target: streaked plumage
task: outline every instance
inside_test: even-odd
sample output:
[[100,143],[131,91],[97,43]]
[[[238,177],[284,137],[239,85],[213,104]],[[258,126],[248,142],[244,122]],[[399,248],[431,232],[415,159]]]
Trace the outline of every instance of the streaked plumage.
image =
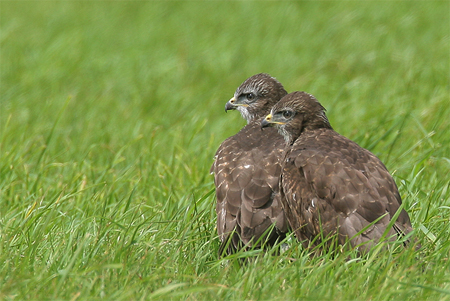
[[279,182],[281,167],[279,160],[282,155],[284,147],[283,137],[277,133],[276,129],[262,131],[260,127],[260,119],[270,112],[270,108],[287,93],[277,80],[266,74],[257,74],[247,79],[236,91],[233,98],[225,105],[226,110],[237,109],[248,123],[235,135],[225,140],[220,146],[216,153],[215,161],[211,168],[216,188],[217,203],[216,207],[217,217],[217,229],[221,242],[221,254],[225,247],[227,253],[232,253],[246,245],[259,247],[254,243],[275,223],[275,231],[271,232],[269,236],[262,239],[270,244],[283,237],[287,231],[287,223],[280,203]]
[[[281,183],[284,206],[287,218],[298,239],[306,246],[314,241],[313,245],[319,244],[322,237],[328,237],[338,233],[338,243],[342,245],[351,238],[351,246],[364,250],[370,249],[373,244],[379,241],[402,202],[395,182],[382,162],[374,155],[354,142],[334,131],[329,123],[322,105],[311,95],[304,92],[294,92],[286,96],[273,107],[270,114],[263,119],[261,125],[265,127],[273,124],[286,139],[286,153],[283,157]],[[393,226],[388,231],[387,237],[392,239],[403,236],[412,231],[410,220],[406,211],[402,209]],[[369,225],[360,235],[355,235]]]

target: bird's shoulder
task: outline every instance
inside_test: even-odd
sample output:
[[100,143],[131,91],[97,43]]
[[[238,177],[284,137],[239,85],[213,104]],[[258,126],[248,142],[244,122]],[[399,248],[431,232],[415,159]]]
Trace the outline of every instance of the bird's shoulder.
[[[290,189],[306,191],[307,190],[318,198],[332,205],[334,209],[347,215],[357,209],[366,219],[370,220],[383,214],[387,211],[394,213],[401,203],[396,184],[384,165],[376,156],[349,139],[329,129],[306,134],[294,143],[287,155],[283,170],[283,176]],[[306,187],[299,187],[298,182],[303,182]]]
[[328,168],[326,172],[328,174],[334,171],[329,167],[336,166],[346,167],[349,168],[362,169],[366,168],[368,164],[378,168],[385,169],[383,163],[374,155],[368,150],[363,148],[353,141],[331,129],[318,129],[313,131],[307,131],[300,136],[288,150],[287,161],[291,161],[298,167],[312,166],[311,167],[322,165]]
[[274,161],[274,158],[281,158],[285,145],[283,137],[273,128],[261,130],[259,122],[252,122],[242,128],[239,132],[223,141],[216,152],[215,159],[210,171],[211,173],[215,173],[222,167],[234,168],[240,166],[245,166],[257,164],[269,163]]
[[240,146],[243,150],[248,151],[255,149],[259,149],[267,151],[272,148],[277,148],[284,149],[285,145],[283,137],[281,136],[275,128],[267,128],[261,129],[260,122],[259,120],[254,120],[242,128],[238,133],[231,137],[234,142]]

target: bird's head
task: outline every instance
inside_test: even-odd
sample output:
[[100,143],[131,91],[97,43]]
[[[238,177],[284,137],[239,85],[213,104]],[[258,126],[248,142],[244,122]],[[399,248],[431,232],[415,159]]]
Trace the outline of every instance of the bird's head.
[[325,109],[317,100],[314,96],[305,92],[294,92],[287,95],[274,105],[270,113],[261,122],[261,127],[275,126],[279,132],[285,139],[288,144],[292,144],[300,135],[305,129],[328,128],[332,129],[325,113]]
[[261,118],[268,114],[272,106],[287,94],[287,93],[282,84],[268,74],[261,73],[253,76],[244,81],[237,89],[233,97],[225,104],[225,111],[232,110],[238,110],[244,119],[249,123],[253,120]]

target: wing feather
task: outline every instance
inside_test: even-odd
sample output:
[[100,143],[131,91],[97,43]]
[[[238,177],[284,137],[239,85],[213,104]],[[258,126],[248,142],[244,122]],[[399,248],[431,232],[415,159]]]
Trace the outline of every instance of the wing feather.
[[[246,244],[252,245],[252,242],[256,242],[274,222],[276,230],[271,233],[268,239],[273,240],[284,237],[287,230],[287,222],[280,202],[279,191],[279,179],[281,172],[280,160],[285,145],[282,137],[273,128],[261,130],[258,120],[247,125],[238,133],[223,142],[216,153],[216,158],[211,168],[215,180],[217,202],[216,211],[218,216],[217,223],[217,229],[222,243],[226,244],[229,238],[233,241],[228,251],[232,252]],[[232,232],[234,236],[230,237]]]
[[[381,161],[368,151],[330,129],[319,129],[303,133],[296,141],[287,153],[282,172],[282,186],[285,196],[287,218],[300,240],[319,236],[321,232],[325,236],[339,233],[338,240],[342,244],[379,218],[377,222],[351,241],[353,246],[369,242],[368,247],[380,239],[391,219],[401,205],[401,199],[393,179]],[[405,234],[412,230],[409,217],[403,209],[394,227]],[[395,230],[391,228],[390,233],[394,234]]]

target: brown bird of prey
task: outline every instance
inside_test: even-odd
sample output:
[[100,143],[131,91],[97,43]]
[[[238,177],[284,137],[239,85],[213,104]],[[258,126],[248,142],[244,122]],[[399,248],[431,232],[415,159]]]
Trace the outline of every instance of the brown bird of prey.
[[230,254],[244,247],[260,247],[262,242],[267,242],[266,246],[273,245],[276,241],[284,238],[287,231],[287,223],[280,203],[279,178],[281,171],[280,159],[283,153],[284,145],[283,137],[274,129],[262,131],[260,125],[261,119],[268,114],[274,104],[287,94],[281,83],[274,78],[267,74],[256,74],[243,82],[237,89],[233,97],[226,103],[225,110],[238,110],[247,123],[238,133],[224,141],[217,150],[211,171],[214,175],[217,203],[216,207],[217,217],[217,230],[221,241],[220,254],[226,253]]
[[275,126],[286,141],[286,152],[282,160],[281,190],[283,206],[289,223],[296,235],[305,247],[318,245],[333,235],[341,246],[350,240],[350,246],[366,252],[384,236],[389,240],[404,236],[412,230],[410,219],[406,211],[402,209],[394,223],[390,222],[402,203],[401,198],[394,180],[382,162],[369,151],[333,130],[326,116],[324,107],[310,94],[303,92],[293,92],[284,97],[272,108],[270,113],[261,122],[262,127]]

